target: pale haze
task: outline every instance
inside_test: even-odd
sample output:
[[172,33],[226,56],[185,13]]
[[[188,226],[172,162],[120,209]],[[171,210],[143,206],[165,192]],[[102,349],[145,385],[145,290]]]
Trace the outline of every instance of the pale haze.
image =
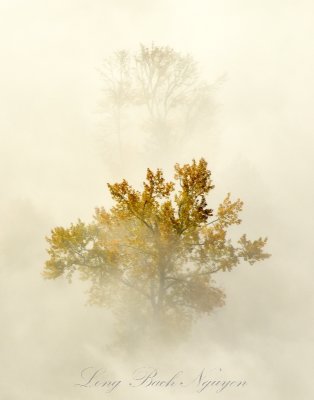
[[[0,0],[0,88],[1,230],[0,234],[1,362],[0,397],[7,400],[77,399],[178,399],[211,398],[251,400],[281,400],[311,399],[313,395],[314,349],[313,296],[313,184],[314,26],[314,4],[309,1],[188,0],[150,1],[104,0],[30,1]],[[115,351],[111,344],[114,334],[111,315],[106,310],[85,306],[87,285],[77,282],[70,286],[64,280],[46,281],[40,276],[47,256],[45,238],[54,226],[67,226],[78,219],[90,222],[95,206],[108,207],[112,204],[106,184],[125,177],[135,184],[141,184],[147,168],[142,133],[133,131],[123,138],[128,149],[121,170],[113,172],[103,147],[108,138],[104,138],[101,103],[102,83],[99,72],[103,59],[119,49],[135,51],[141,43],[169,46],[184,54],[189,53],[198,62],[201,75],[211,84],[223,77],[213,94],[216,106],[208,131],[201,143],[189,138],[191,144],[166,159],[162,154],[155,156],[170,178],[174,162],[187,162],[202,156],[207,160],[215,186],[213,201],[214,207],[228,192],[244,201],[243,221],[235,233],[246,233],[251,237],[268,236],[267,250],[273,257],[253,266],[243,264],[230,273],[221,273],[215,280],[226,291],[226,304],[196,326],[187,342],[171,353],[158,357],[156,347],[140,357],[133,348],[127,358]],[[109,375],[128,379],[136,368],[147,366],[158,368],[160,375],[166,378],[180,369],[191,380],[203,370],[221,369],[224,379],[245,380],[247,385],[217,393],[212,388],[199,393],[191,388],[130,388],[126,385],[109,393],[100,388],[86,388],[74,385],[81,381],[81,370],[91,366],[105,369]]]

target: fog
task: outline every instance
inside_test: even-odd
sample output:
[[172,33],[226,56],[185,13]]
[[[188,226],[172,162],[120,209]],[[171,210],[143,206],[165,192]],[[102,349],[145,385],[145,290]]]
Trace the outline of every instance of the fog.
[[[289,400],[310,398],[312,393],[313,351],[312,227],[313,181],[313,66],[313,3],[308,1],[177,1],[72,1],[0,0],[1,70],[0,128],[1,134],[1,229],[0,238],[1,282],[1,350],[2,368],[0,394],[3,399],[144,399],[206,398],[211,396],[224,399],[280,399]],[[201,144],[190,136],[190,144],[166,159],[163,154],[156,154],[154,161],[171,177],[173,163],[203,156],[207,159],[215,185],[213,204],[223,199],[227,192],[244,201],[243,221],[237,232],[246,233],[251,237],[269,236],[267,250],[273,257],[253,266],[243,264],[230,273],[222,273],[215,279],[227,294],[226,305],[198,323],[187,341],[171,352],[163,353],[154,346],[144,354],[130,348],[129,354],[123,354],[113,347],[114,333],[112,317],[107,310],[85,306],[87,284],[76,281],[70,286],[64,280],[46,281],[41,275],[47,255],[45,238],[54,226],[67,226],[78,219],[90,221],[96,206],[108,207],[112,204],[106,184],[125,177],[135,184],[141,184],[148,166],[141,131],[123,138],[126,149],[121,170],[114,170],[104,148],[109,139],[104,137],[101,104],[102,82],[98,71],[104,59],[118,49],[137,50],[139,43],[170,46],[183,54],[190,53],[198,63],[202,76],[211,84],[224,75],[223,83],[212,93],[217,106],[207,134]],[[143,367],[157,368],[161,379],[168,379],[178,371],[183,370],[185,383],[193,382],[205,368],[207,375],[248,382],[245,386],[228,388],[218,393],[211,387],[198,394],[196,384],[183,388],[129,387],[128,383],[136,369]],[[81,370],[90,367],[107,370],[107,378],[123,379],[121,386],[110,393],[99,387],[89,388],[74,385],[82,383]]]

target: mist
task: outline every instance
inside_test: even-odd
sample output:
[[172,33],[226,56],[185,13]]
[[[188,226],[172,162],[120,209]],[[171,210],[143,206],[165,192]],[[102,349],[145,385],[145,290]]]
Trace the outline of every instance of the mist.
[[[36,1],[1,0],[0,4],[1,58],[1,119],[1,180],[2,184],[0,250],[1,272],[1,353],[3,370],[0,392],[4,399],[58,399],[143,398],[188,399],[210,396],[226,399],[284,399],[309,398],[313,391],[311,382],[313,365],[313,331],[312,248],[310,238],[312,233],[313,175],[313,50],[313,5],[310,1],[262,2],[241,0],[234,2],[176,0],[155,2],[133,1]],[[226,292],[226,305],[198,322],[187,340],[166,353],[154,345],[143,353],[133,348],[126,354],[114,348],[115,331],[111,313],[101,308],[86,306],[88,284],[77,279],[69,286],[65,280],[46,281],[41,275],[47,255],[45,238],[54,226],[67,226],[79,218],[90,223],[96,207],[110,208],[112,201],[106,184],[127,179],[134,185],[142,184],[147,167],[163,167],[167,177],[172,178],[174,162],[187,162],[200,157],[206,158],[215,185],[212,201],[215,207],[228,192],[244,201],[243,221],[234,234],[247,233],[249,237],[268,236],[267,250],[273,257],[253,266],[243,264],[231,272],[216,275],[216,284]],[[224,75],[223,81],[213,93],[215,111],[208,127],[203,127],[202,142],[191,135],[188,144],[172,154],[155,153],[153,158],[147,157],[143,130],[125,127],[123,163],[117,169],[105,146],[115,149],[115,138],[104,133],[100,68],[104,59],[120,48],[135,51],[141,43],[149,45],[153,42],[192,56],[198,63],[201,76],[211,84]],[[160,380],[166,380],[182,369],[187,387],[128,387],[136,370],[143,367],[157,369]],[[109,393],[102,387],[83,387],[82,371],[88,367],[105,370],[107,379],[123,380],[120,385]],[[218,393],[214,387],[198,392],[197,382],[203,369],[208,377],[248,382],[242,387],[230,387]]]

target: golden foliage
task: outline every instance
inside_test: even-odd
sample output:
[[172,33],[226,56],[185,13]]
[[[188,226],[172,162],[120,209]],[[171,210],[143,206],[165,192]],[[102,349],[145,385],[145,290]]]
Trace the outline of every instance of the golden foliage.
[[141,316],[147,329],[149,321],[160,326],[174,327],[187,326],[194,319],[204,314],[208,314],[216,307],[223,306],[225,295],[221,289],[214,287],[212,275],[220,271],[230,271],[243,260],[251,264],[269,257],[263,250],[267,239],[249,240],[243,234],[236,247],[227,236],[227,230],[230,226],[240,224],[239,213],[244,205],[239,199],[233,202],[229,193],[215,212],[207,206],[207,196],[213,188],[210,172],[207,168],[207,162],[203,158],[197,162],[193,160],[191,164],[175,165],[174,181],[166,182],[162,170],[158,169],[155,173],[148,168],[142,191],[135,190],[125,179],[121,183],[107,184],[115,204],[109,211],[97,207],[93,223],[87,224],[79,221],[68,228],[56,227],[51,232],[51,236],[47,239],[50,246],[48,250],[49,258],[44,267],[44,278],[54,279],[64,274],[70,282],[74,272],[78,271],[81,279],[91,281],[89,303],[110,307],[120,316],[135,310]]

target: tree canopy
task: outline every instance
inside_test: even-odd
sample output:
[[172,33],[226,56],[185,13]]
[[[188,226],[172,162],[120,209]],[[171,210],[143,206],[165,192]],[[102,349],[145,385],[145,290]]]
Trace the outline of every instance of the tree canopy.
[[225,293],[215,285],[213,279],[214,274],[233,270],[243,260],[251,264],[265,259],[270,256],[264,250],[267,238],[259,238],[251,242],[244,233],[234,245],[227,234],[230,227],[241,223],[239,216],[243,204],[240,199],[233,201],[229,193],[215,211],[208,206],[208,196],[214,188],[211,178],[211,174],[204,159],[180,166],[176,163],[174,179],[167,182],[161,169],[154,171],[147,169],[146,179],[141,190],[136,190],[124,179],[121,183],[107,184],[115,205],[110,209],[96,208],[94,221],[88,224],[80,220],[67,228],[59,227],[52,229],[51,234],[47,239],[49,244],[48,252],[49,256],[44,268],[44,278],[55,279],[64,275],[70,282],[74,273],[78,271],[80,279],[90,281],[89,302],[110,308],[114,311],[120,320],[130,314],[140,324],[142,330],[151,326],[157,326],[161,329],[178,328],[187,330],[192,321],[202,315],[208,314],[215,308],[224,305]]

